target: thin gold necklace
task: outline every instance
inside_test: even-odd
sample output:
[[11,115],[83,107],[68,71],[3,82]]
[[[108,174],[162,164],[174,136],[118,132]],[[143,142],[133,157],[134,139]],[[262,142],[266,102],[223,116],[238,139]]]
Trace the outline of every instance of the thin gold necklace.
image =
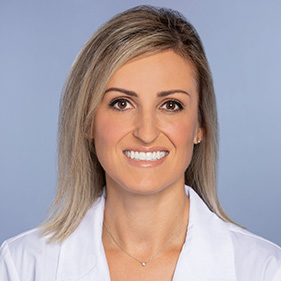
[[143,266],[147,266],[145,265],[159,254],[175,239],[183,230],[188,224],[188,222],[182,226],[178,232],[173,235],[159,251],[155,254],[151,256],[148,260],[144,261],[142,261],[136,258],[126,251],[123,247],[118,241],[112,234],[109,230],[104,221],[103,224],[107,232],[115,243],[116,243],[121,250],[131,258],[138,262]]

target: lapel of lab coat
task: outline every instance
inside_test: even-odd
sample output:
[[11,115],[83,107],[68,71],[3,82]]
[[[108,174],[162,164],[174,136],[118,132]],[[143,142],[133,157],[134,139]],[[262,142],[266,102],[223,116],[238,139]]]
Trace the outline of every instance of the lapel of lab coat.
[[[186,186],[186,191],[190,199],[190,216],[186,241],[181,252],[175,272],[173,281],[195,280],[218,281],[232,281],[236,280],[234,262],[234,257],[231,239],[226,223],[222,221],[213,213],[208,208],[192,188]],[[57,280],[62,281],[86,281],[90,280],[101,281],[110,281],[110,277],[107,263],[102,242],[102,233],[105,197],[101,196],[94,204],[93,207],[89,210],[79,226],[76,230],[62,245],[60,257],[59,259]]]
[[229,231],[227,228],[227,223],[224,222],[211,212],[202,200],[192,188],[186,186],[186,191],[190,199],[190,213],[188,229],[185,243],[178,261],[173,281],[194,280],[219,281],[232,281],[236,280],[234,255],[233,246]]
[[110,277],[107,263],[102,242],[102,234],[104,210],[105,197],[101,196],[93,205],[87,213],[78,227],[69,238],[68,237],[62,245],[59,265],[58,266],[58,276],[57,280],[62,281],[86,281],[90,280],[101,281],[110,281]]

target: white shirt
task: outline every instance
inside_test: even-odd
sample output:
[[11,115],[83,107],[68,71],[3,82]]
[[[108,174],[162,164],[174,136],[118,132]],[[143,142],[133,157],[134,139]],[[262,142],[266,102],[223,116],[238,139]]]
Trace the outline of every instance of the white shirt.
[[[187,235],[174,274],[173,281],[250,281],[281,281],[281,249],[276,245],[230,223],[224,222],[211,212],[193,189],[186,187],[186,191],[190,199],[190,215]],[[40,232],[36,229],[21,234],[4,242],[0,251],[0,281],[7,281],[110,281],[110,276],[102,242],[102,232],[105,197],[101,196],[87,213],[77,229],[61,244],[46,244],[48,237],[40,237]]]

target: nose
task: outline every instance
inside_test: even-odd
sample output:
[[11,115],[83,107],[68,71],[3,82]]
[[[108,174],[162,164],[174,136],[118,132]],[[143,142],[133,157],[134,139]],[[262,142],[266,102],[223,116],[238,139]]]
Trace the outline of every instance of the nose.
[[145,144],[148,144],[153,143],[154,139],[155,141],[159,135],[159,130],[158,126],[157,117],[155,116],[155,112],[150,113],[146,112],[140,112],[136,118],[135,124],[135,128],[133,133],[134,137],[138,139]]

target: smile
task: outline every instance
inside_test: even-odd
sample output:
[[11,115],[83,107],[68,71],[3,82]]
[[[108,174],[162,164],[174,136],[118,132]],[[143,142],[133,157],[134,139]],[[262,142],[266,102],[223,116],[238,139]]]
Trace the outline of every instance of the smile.
[[162,158],[168,154],[168,152],[166,151],[161,151],[147,152],[129,151],[124,151],[124,154],[129,158],[138,161],[156,161]]

